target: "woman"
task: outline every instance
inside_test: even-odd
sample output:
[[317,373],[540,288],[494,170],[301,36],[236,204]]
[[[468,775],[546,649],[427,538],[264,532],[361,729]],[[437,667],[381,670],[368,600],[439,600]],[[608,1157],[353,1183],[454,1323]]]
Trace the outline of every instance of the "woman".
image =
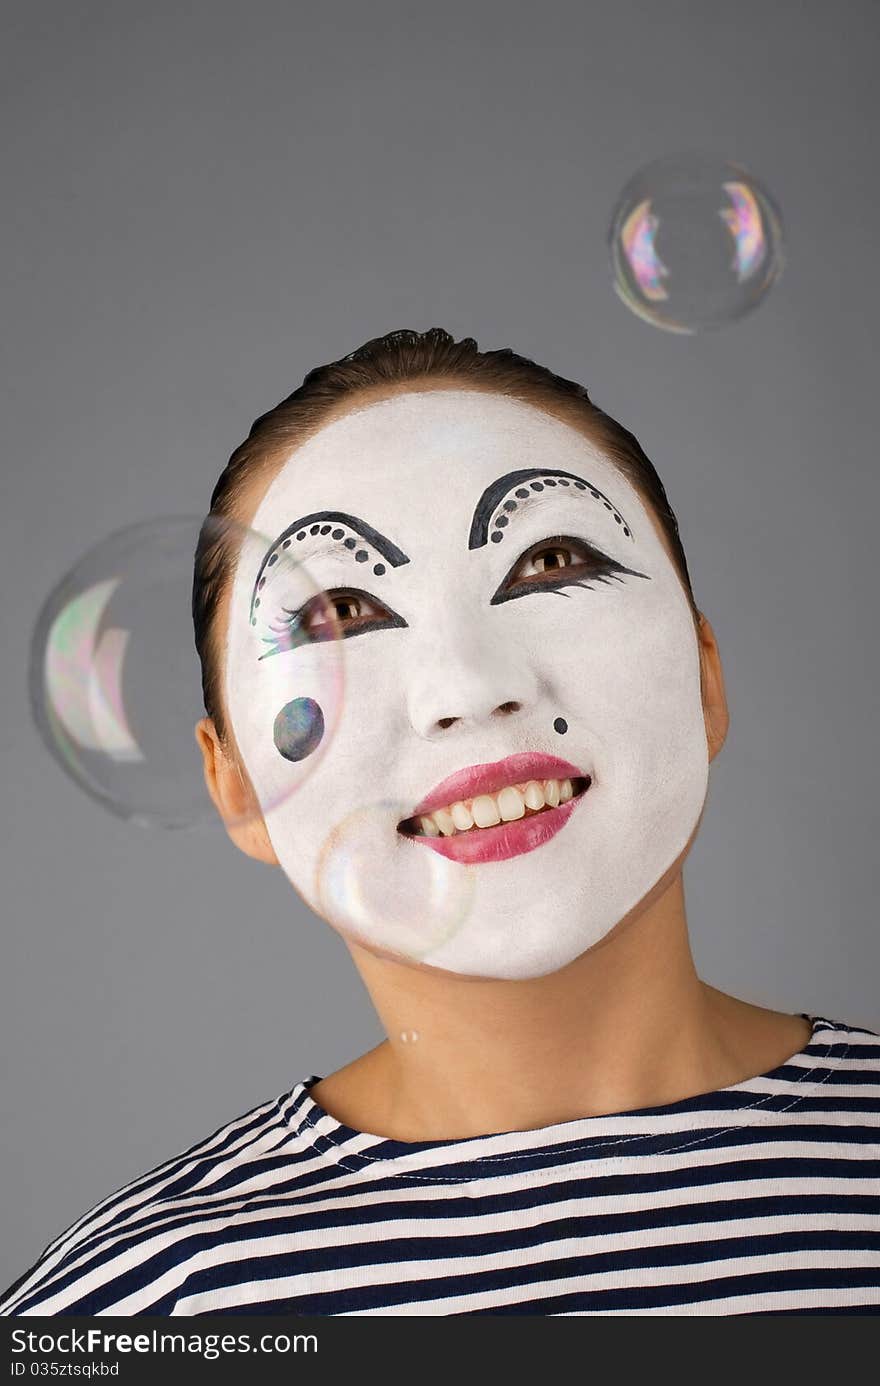
[[[251,857],[281,867],[304,900],[340,930],[388,1038],[325,1079],[313,1074],[112,1195],[54,1241],[0,1304],[6,1314],[334,1314],[855,1313],[880,1311],[880,1035],[823,1017],[773,1011],[722,993],[697,977],[689,946],[681,872],[705,807],[709,767],[724,743],[729,717],[713,628],[696,606],[675,518],[660,480],[635,438],[591,403],[584,389],[519,356],[434,331],[392,333],[307,376],[301,388],[256,422],[215,487],[210,516],[248,526],[270,542],[260,554],[236,554],[232,536],[206,524],[196,557],[193,610],[207,714],[196,729],[210,794],[235,843]],[[294,604],[286,587],[292,556],[328,596]],[[328,852],[360,860],[345,893],[327,888]],[[327,707],[328,669],[345,650],[345,705]]]

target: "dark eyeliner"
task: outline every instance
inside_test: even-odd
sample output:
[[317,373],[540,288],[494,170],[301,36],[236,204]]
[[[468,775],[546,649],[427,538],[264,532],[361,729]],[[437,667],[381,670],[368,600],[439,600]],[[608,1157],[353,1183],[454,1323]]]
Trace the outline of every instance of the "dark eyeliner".
[[[556,535],[538,541],[524,550],[511,565],[489,604],[494,605],[536,592],[559,591],[567,587],[590,588],[594,582],[606,583],[611,579],[622,582],[627,575],[649,579],[648,575],[623,565],[588,542],[571,535]],[[582,561],[576,568],[558,570],[561,576],[544,580],[542,574],[507,587],[512,575],[529,556],[554,547],[584,549],[595,561],[595,567],[585,572],[586,566]]]
[[293,611],[282,606],[280,615],[267,620],[268,628],[277,633],[277,639],[270,636],[261,637],[263,643],[272,647],[259,656],[259,660],[306,645],[327,643],[335,638],[349,639],[360,634],[385,629],[406,627],[407,623],[399,614],[390,610],[385,603],[363,589],[349,588],[329,589],[323,595],[324,599],[332,602],[334,598],[358,597],[377,607],[382,607],[388,613],[386,617],[365,618],[362,625],[347,629],[340,624],[335,633],[310,632],[303,624],[310,609],[320,599],[314,596]]

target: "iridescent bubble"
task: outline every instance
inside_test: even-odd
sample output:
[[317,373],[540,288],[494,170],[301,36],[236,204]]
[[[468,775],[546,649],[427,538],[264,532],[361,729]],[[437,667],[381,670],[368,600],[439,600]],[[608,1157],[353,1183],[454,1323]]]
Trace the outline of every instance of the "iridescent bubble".
[[[192,618],[194,559],[199,538],[230,575],[244,563],[245,571],[264,574],[255,584],[242,658],[249,662],[245,674],[275,686],[276,725],[267,727],[267,737],[275,735],[281,767],[268,791],[260,786],[260,802],[245,777],[248,804],[226,818],[227,826],[239,826],[294,794],[320,761],[340,718],[343,689],[343,662],[335,609],[304,568],[283,548],[274,553],[269,569],[260,567],[273,551],[270,539],[228,519],[185,517],[160,518],[116,531],[87,552],[50,592],[38,616],[31,642],[29,690],[34,722],[54,759],[79,787],[114,814],[141,825],[183,829],[221,821],[207,791],[195,726],[205,713]],[[321,646],[313,648],[317,627],[321,630]]]
[[411,813],[411,807],[389,799],[355,810],[330,833],[320,853],[316,871],[317,909],[338,931],[385,955],[431,964],[431,954],[452,937],[468,917],[474,893],[475,869],[443,856],[429,846],[431,839],[405,836],[397,831],[397,825]]
[[615,288],[628,307],[645,321],[669,331],[692,334],[736,320],[757,306],[782,271],[784,261],[781,217],[768,193],[746,169],[712,155],[692,153],[666,157],[646,166],[624,187],[613,215],[609,236]]

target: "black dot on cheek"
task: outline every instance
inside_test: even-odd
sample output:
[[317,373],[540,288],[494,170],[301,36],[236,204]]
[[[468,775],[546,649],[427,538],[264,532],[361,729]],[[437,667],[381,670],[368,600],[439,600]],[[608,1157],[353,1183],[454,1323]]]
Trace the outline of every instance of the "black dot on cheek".
[[620,515],[616,513],[615,513],[614,517],[616,522],[619,524],[622,524],[622,519]]
[[256,617],[252,617],[251,620],[251,625],[254,626],[258,623]]
[[528,490],[524,488],[520,488],[516,490],[515,495],[520,498],[527,498],[529,494]]
[[323,739],[324,731],[324,717],[320,705],[311,698],[304,697],[293,700],[284,706],[276,716],[273,728],[274,743],[280,754],[289,761],[298,762],[313,753]]
[[593,488],[590,488],[591,494],[594,498],[599,499],[601,493],[597,490]]
[[331,525],[327,524],[328,525],[321,526],[320,531],[321,535],[325,535],[329,533],[331,529]]
[[516,510],[517,506],[516,501],[512,500],[506,500],[503,507],[505,511],[512,512]]
[[258,589],[262,589],[265,585],[266,581],[266,577],[262,577],[259,581],[258,585]]
[[569,480],[564,478],[560,478],[558,484],[564,487],[568,487],[570,484]]
[[368,560],[369,556],[368,552],[364,550],[358,550],[355,554],[356,561],[360,562],[364,562]]
[[310,529],[310,533],[313,535],[319,533],[320,527],[318,524],[313,524]]
[[350,550],[355,548],[357,541],[353,538],[350,537],[345,539],[344,546]]
[[631,533],[630,529],[626,526],[624,524],[623,530],[624,534],[628,536],[628,538],[631,534]]
[[535,481],[530,483],[530,489],[535,492],[541,492],[544,488],[543,483],[539,481]]
[[268,560],[267,566],[271,566],[275,564],[277,560],[277,554],[272,554]]
[[497,530],[492,533],[491,538],[492,542],[497,543],[501,541],[504,536],[502,531]]
[[344,533],[343,529],[334,529],[332,532],[332,537],[334,540],[338,540],[342,538]]
[[613,508],[610,503],[606,501],[602,502],[606,508],[610,510]]
[[503,528],[507,526],[509,522],[509,517],[503,513],[496,519],[495,523],[498,528]]
[[557,717],[554,721],[553,726],[555,731],[560,734],[565,734],[568,729],[568,725],[565,719],[561,717]]
[[555,487],[557,484],[556,480],[551,478],[545,478],[544,484],[548,487]]
[[257,597],[254,603],[254,607],[257,608],[260,606],[260,599],[261,598]]
[[372,572],[376,575],[380,576],[384,574],[386,570],[384,564],[378,563],[374,565]]
[[284,540],[282,546],[283,549],[287,549],[289,547],[291,542],[289,538]]
[[304,530],[297,533],[296,537],[298,541],[304,540],[305,536],[305,532]]

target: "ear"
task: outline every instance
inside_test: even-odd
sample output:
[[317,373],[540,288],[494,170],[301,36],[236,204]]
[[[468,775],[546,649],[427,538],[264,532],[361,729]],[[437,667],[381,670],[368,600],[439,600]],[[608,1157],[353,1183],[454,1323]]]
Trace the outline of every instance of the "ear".
[[195,736],[203,757],[203,768],[206,787],[232,841],[248,856],[271,865],[279,865],[254,791],[241,772],[238,762],[225,751],[211,719],[205,716],[195,726]]
[[707,618],[700,611],[698,633],[700,649],[701,685],[704,717],[710,761],[714,759],[725,742],[729,726],[729,714],[719,651],[713,630]]

